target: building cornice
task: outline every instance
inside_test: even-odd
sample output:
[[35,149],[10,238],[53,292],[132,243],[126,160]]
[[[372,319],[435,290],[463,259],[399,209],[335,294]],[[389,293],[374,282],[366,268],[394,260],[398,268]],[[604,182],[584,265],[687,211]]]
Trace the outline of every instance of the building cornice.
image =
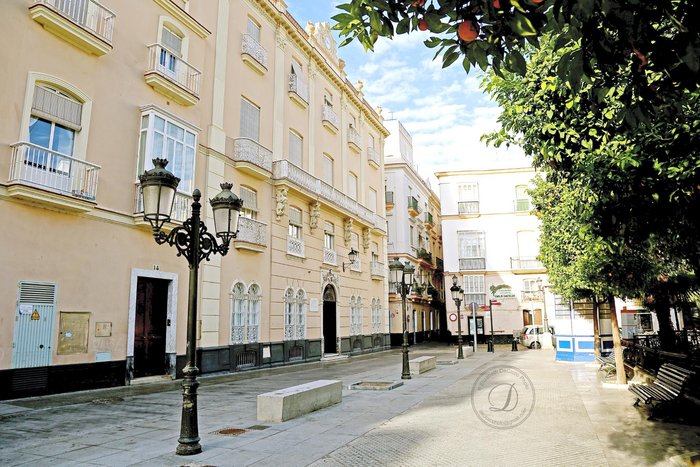
[[509,168],[487,169],[467,170],[453,171],[435,172],[435,175],[438,179],[450,177],[461,176],[488,175],[514,173],[539,173],[539,171],[532,167],[522,167],[520,168]]

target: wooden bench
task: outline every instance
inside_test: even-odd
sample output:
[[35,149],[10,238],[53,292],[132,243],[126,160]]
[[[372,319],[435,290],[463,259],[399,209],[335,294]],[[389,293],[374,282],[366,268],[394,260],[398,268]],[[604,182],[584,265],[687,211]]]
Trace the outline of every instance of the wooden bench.
[[695,373],[670,363],[666,363],[661,365],[654,381],[650,385],[631,383],[628,388],[637,397],[634,406],[638,406],[641,401],[651,406],[652,410],[650,418],[653,418],[658,407],[672,404],[681,396],[687,382]]
[[281,422],[342,402],[342,382],[337,380],[318,380],[312,382],[258,395],[257,400],[257,421]]
[[422,356],[409,360],[409,364],[410,374],[418,374],[426,372],[432,369],[436,368],[437,360],[435,356]]

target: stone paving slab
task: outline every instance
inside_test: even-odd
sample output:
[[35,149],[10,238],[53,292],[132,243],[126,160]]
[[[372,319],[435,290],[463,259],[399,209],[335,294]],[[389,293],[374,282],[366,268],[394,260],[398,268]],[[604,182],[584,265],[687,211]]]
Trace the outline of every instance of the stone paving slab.
[[[174,454],[178,439],[182,398],[177,385],[157,383],[157,387],[101,391],[0,403],[0,465],[55,466],[83,465],[122,466],[332,466],[575,465],[671,465],[671,458],[696,450],[700,443],[700,428],[646,420],[646,415],[632,406],[632,396],[625,390],[600,384],[595,369],[585,365],[554,362],[552,350],[510,352],[510,346],[496,347],[496,353],[465,352],[465,358],[452,365],[440,365],[428,373],[404,381],[404,385],[389,391],[358,391],[343,389],[343,403],[282,423],[259,423],[256,419],[256,395],[320,379],[340,379],[344,388],[358,381],[401,380],[401,352],[394,351],[325,363],[296,367],[295,371],[259,372],[253,377],[203,377],[199,392],[199,427],[203,453],[183,458]],[[471,403],[472,391],[489,371],[503,365],[515,367],[529,378],[534,395],[532,412],[519,425],[508,429],[496,429],[484,423]],[[435,355],[441,360],[453,359],[455,349],[446,345],[412,346],[410,356]],[[223,436],[214,432],[226,428],[248,429],[238,436]],[[253,430],[254,425],[264,425],[269,428]]]

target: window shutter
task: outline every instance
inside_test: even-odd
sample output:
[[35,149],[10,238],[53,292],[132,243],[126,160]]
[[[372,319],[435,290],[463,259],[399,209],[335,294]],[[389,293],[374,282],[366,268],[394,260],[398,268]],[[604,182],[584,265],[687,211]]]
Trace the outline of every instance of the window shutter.
[[289,137],[289,158],[290,162],[298,167],[302,168],[302,160],[303,142],[301,138],[296,134],[290,130]]
[[177,35],[168,29],[164,27],[162,30],[161,39],[162,45],[166,47],[169,51],[175,53],[178,57],[182,57],[182,38]]
[[260,42],[260,26],[252,20],[249,17],[247,25],[247,34],[252,37],[255,41]]
[[334,234],[334,226],[332,223],[326,222],[325,221],[324,227],[324,231],[325,233]]
[[56,91],[40,86],[35,86],[32,107],[32,114],[55,122],[77,131],[81,130],[82,104],[65,96],[60,94]]
[[296,60],[292,59],[291,64],[291,72],[299,77],[303,76],[302,73],[302,68],[301,66]]
[[289,213],[289,223],[293,225],[300,226],[302,226],[302,214],[300,210],[295,208],[290,208]]
[[241,99],[241,111],[240,134],[241,137],[249,138],[255,141],[259,141],[259,132],[260,110],[259,108],[255,106],[245,99]]
[[243,207],[253,211],[257,211],[257,193],[253,190],[249,189],[245,187],[241,187],[240,192],[240,196],[243,201]]

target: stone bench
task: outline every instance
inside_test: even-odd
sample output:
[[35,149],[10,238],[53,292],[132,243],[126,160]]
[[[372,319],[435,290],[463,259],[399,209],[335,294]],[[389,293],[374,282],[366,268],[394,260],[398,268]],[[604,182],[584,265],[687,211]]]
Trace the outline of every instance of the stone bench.
[[409,360],[410,374],[418,374],[426,372],[432,369],[436,368],[436,364],[437,360],[435,356],[422,356]]
[[335,380],[318,380],[307,383],[258,395],[257,400],[257,421],[281,422],[342,402],[342,382]]

